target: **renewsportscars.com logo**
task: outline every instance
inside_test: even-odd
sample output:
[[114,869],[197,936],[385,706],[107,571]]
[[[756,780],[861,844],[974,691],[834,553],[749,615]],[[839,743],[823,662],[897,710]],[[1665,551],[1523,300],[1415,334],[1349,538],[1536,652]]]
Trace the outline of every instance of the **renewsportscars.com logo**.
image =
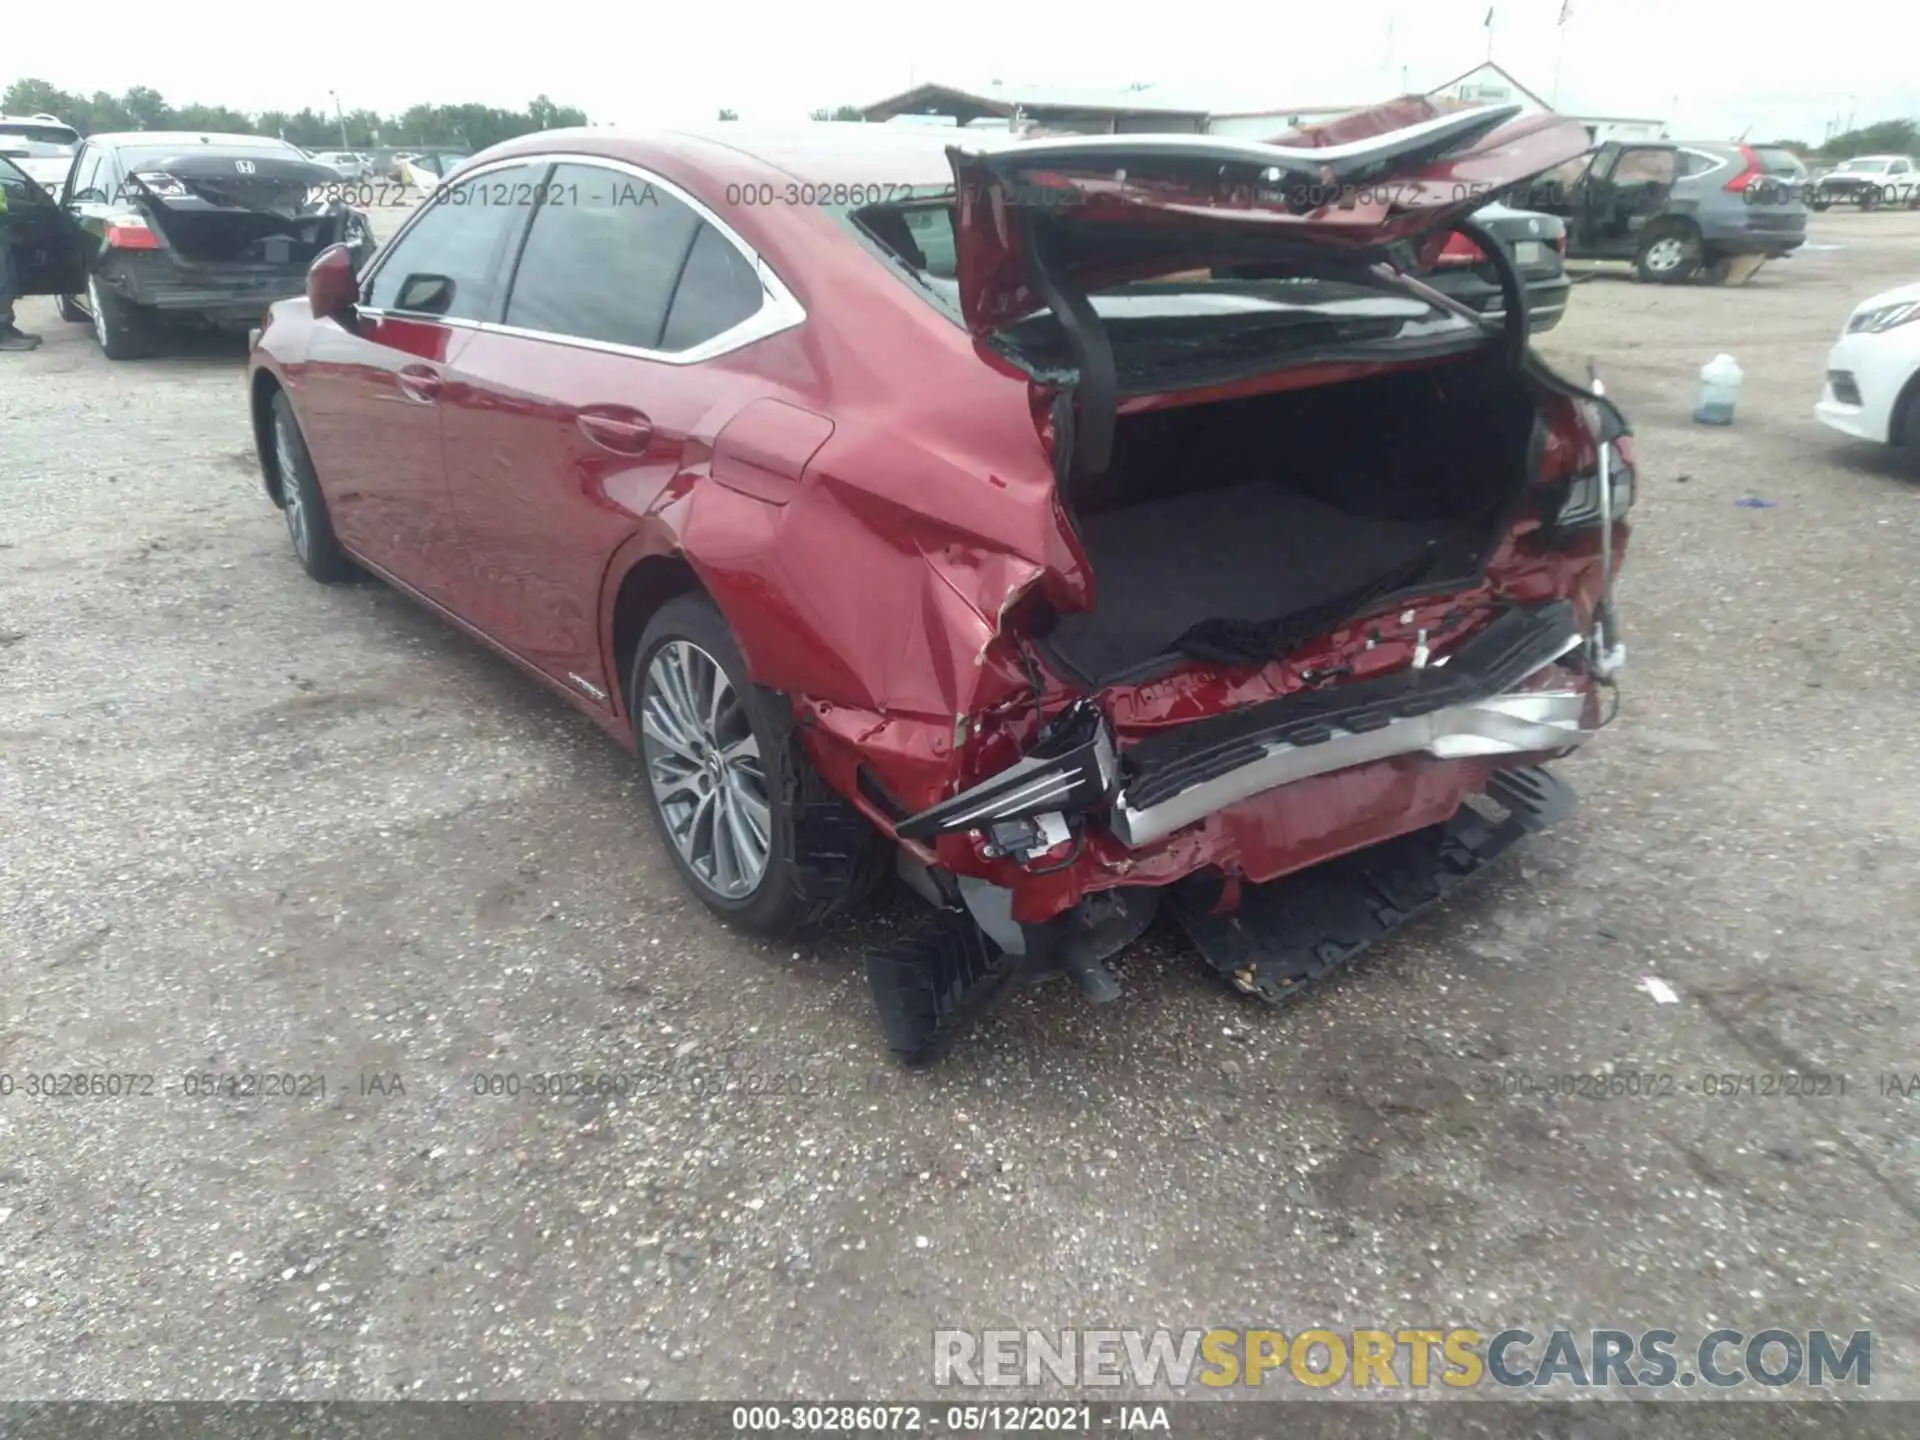
[[1467,1326],[1426,1329],[1279,1330],[941,1330],[933,1333],[934,1384],[938,1387],[1040,1387],[1152,1390],[1164,1387],[1259,1388],[1290,1383],[1317,1389],[1343,1385],[1358,1389],[1484,1388],[1533,1389],[1555,1385],[1588,1388],[1849,1386],[1862,1391],[1871,1385],[1873,1339],[1871,1331],[1790,1330],[1773,1326],[1752,1332],[1719,1328],[1688,1344],[1673,1330],[1504,1329],[1490,1334]]

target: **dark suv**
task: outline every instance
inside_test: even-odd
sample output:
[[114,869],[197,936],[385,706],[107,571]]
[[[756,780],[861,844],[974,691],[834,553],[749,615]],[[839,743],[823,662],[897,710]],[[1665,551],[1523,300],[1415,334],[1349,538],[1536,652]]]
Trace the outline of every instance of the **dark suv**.
[[1570,259],[1631,260],[1641,278],[1676,284],[1701,273],[1722,280],[1737,258],[1783,258],[1805,242],[1807,218],[1802,182],[1782,158],[1791,159],[1790,152],[1729,142],[1611,142],[1539,179],[1514,197],[1514,203],[1561,216],[1567,223]]

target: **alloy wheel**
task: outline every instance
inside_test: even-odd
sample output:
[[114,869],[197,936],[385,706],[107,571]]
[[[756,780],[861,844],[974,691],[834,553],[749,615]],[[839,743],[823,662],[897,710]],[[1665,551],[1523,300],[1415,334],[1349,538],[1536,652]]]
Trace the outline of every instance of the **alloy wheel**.
[[302,486],[299,479],[293,443],[286,419],[276,414],[274,418],[274,441],[276,465],[279,473],[283,512],[296,554],[303,562],[309,558],[310,536]]
[[1646,266],[1651,270],[1664,273],[1678,268],[1686,258],[1686,247],[1678,237],[1668,236],[1654,241],[1648,248],[1646,254]]
[[767,871],[771,850],[772,820],[766,772],[743,700],[713,656],[690,641],[675,639],[660,646],[648,664],[641,695],[643,757],[653,793],[671,839],[685,864],[702,883],[724,899],[740,900],[754,893]]

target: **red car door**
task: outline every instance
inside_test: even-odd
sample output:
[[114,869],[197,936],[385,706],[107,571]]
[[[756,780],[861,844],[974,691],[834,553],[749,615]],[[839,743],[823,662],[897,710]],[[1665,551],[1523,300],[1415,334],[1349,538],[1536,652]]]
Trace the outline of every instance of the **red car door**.
[[615,164],[560,163],[545,186],[513,274],[502,323],[475,336],[450,365],[443,400],[443,436],[451,504],[460,534],[459,611],[550,677],[606,706],[625,680],[606,673],[600,648],[599,601],[607,561],[688,462],[704,455],[716,427],[744,403],[754,380],[716,357],[764,332],[778,310],[745,252],[661,182]]
[[[545,165],[526,164],[439,193],[375,259],[351,325],[329,320],[316,324],[308,356],[293,378],[293,394],[337,535],[347,548],[433,599],[447,601],[456,548],[441,448],[442,397],[447,367],[477,335],[477,325],[497,314],[504,263],[530,211],[526,200]],[[493,184],[517,181],[523,197],[518,205],[485,203]]]

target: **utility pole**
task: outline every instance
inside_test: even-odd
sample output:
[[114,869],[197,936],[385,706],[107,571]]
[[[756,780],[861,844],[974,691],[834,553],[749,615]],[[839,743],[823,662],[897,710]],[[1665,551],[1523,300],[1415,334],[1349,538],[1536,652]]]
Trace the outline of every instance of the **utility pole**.
[[329,95],[334,101],[339,128],[342,151],[350,151],[342,107],[337,91],[329,90]]

